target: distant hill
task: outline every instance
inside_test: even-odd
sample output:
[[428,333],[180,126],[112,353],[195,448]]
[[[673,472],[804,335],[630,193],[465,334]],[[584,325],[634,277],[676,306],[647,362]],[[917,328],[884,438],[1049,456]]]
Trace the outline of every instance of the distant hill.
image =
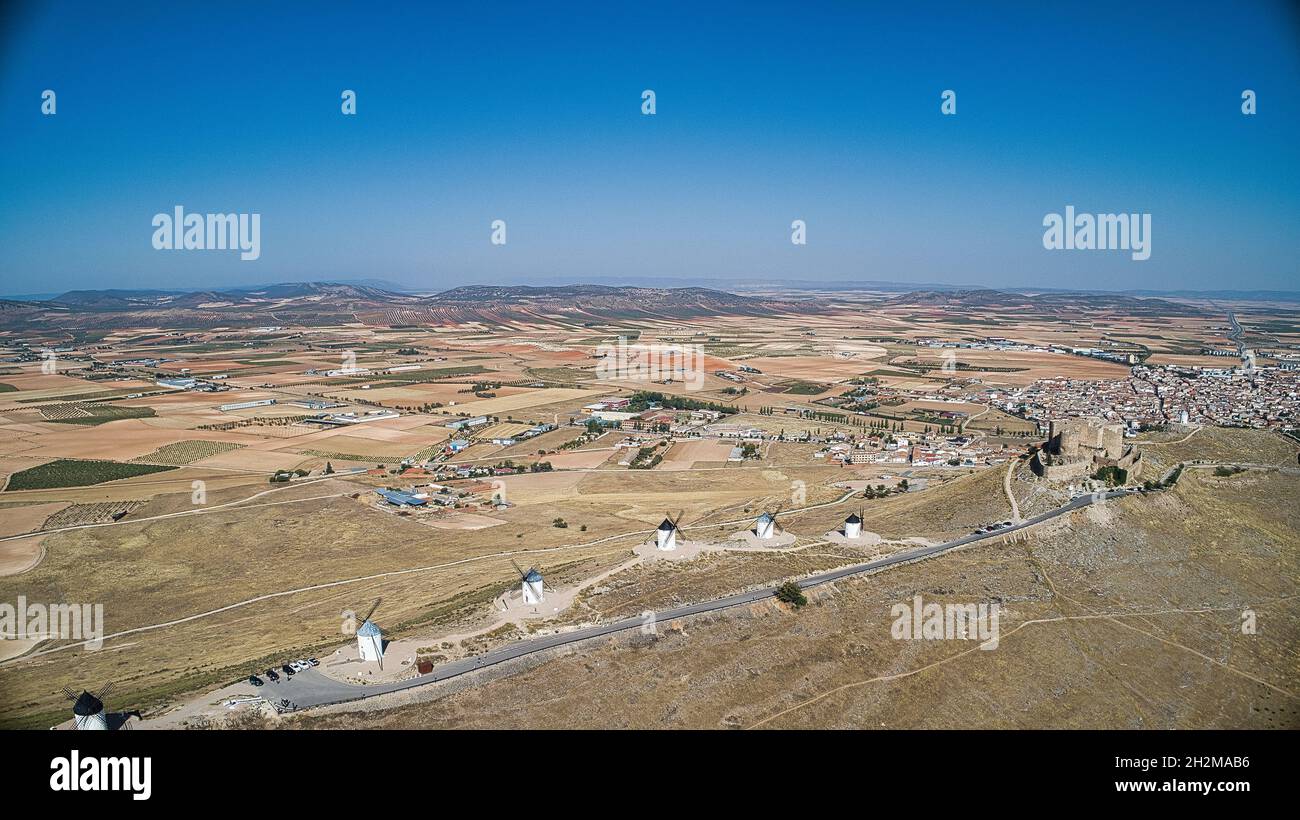
[[370,299],[379,300],[408,298],[404,295],[367,286],[342,283],[322,282],[304,282],[222,290],[86,290],[70,291],[46,301],[71,307],[96,310],[131,310],[193,306],[214,302],[237,304],[276,299],[313,298]]
[[794,303],[743,296],[705,288],[650,288],[576,284],[564,286],[464,286],[419,299],[417,304],[408,303],[387,309],[382,317],[358,314],[361,320],[373,324],[418,324],[449,325],[472,322],[494,325],[564,323],[588,324],[631,319],[684,319],[697,317],[730,315],[751,316],[775,315],[795,309]]
[[779,314],[796,308],[798,304],[738,295],[706,288],[654,288],[577,285],[554,287],[500,286],[465,286],[427,297],[362,284],[329,282],[304,282],[212,291],[121,290],[73,290],[46,301],[14,302],[0,313],[0,321],[5,329],[64,327],[108,329],[152,325],[199,329],[218,326],[315,325],[359,322],[375,326],[414,325],[448,325],[470,322],[498,325],[546,323],[592,323],[634,318],[682,319],[718,315],[762,316]]
[[387,299],[400,300],[408,298],[408,296],[376,287],[347,283],[310,282],[308,283],[289,283],[253,288],[234,289],[225,293],[229,295],[237,295],[252,299],[335,298],[341,299],[382,301]]
[[[489,326],[598,325],[630,320],[684,320],[715,316],[761,317],[821,310],[820,297],[742,295],[707,287],[652,287],[582,284],[555,286],[469,285],[430,295],[393,291],[363,280],[347,282],[300,282],[204,291],[140,290],[76,290],[45,301],[0,301],[0,330],[101,329],[160,326],[173,328],[252,327],[265,325],[306,326],[358,323],[379,327],[408,326],[449,326],[473,322]],[[1197,317],[1220,314],[1218,307],[1128,293],[1082,292],[1047,290],[927,287],[900,294],[877,294],[881,306],[968,315],[977,312],[1008,315],[1032,311],[1068,319],[1112,313],[1135,317]]]
[[954,311],[968,311],[974,308],[980,309],[1010,311],[1029,309],[1054,311],[1066,315],[1071,313],[1116,311],[1135,316],[1151,315],[1168,316],[1210,316],[1209,311],[1198,306],[1157,298],[1112,293],[1055,291],[1029,292],[989,289],[969,289],[965,290],[919,290],[886,299],[883,304],[894,306],[909,306],[950,309]]

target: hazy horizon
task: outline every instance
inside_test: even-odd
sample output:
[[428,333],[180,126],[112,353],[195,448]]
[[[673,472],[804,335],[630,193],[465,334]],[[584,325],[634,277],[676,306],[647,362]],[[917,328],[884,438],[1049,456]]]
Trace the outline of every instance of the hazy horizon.
[[[763,3],[719,7],[667,4],[651,16],[592,3],[558,16],[550,9],[508,3],[485,10],[435,7],[364,16],[347,7],[234,5],[218,16],[151,2],[114,10],[57,2],[8,10],[0,59],[0,171],[4,293],[21,296],[79,289],[230,288],[279,282],[377,278],[422,291],[466,284],[534,284],[619,279],[938,283],[955,286],[1097,290],[1293,290],[1300,256],[1300,110],[1296,12],[1284,3],[1197,9],[1172,3],[1141,10],[1141,26],[1126,30],[1132,7],[1103,1],[1089,18],[1067,9],[1025,7],[996,13],[952,3],[906,10],[835,5],[814,13]],[[1070,206],[1092,213],[1151,213],[1152,256],[1141,262],[1120,251],[1056,252],[1043,248],[1043,218]],[[151,219],[178,206],[194,213],[260,213],[260,256],[249,262],[232,253],[154,250]],[[509,224],[505,246],[488,241],[496,218]],[[342,90],[357,91],[356,115],[340,113]],[[1258,113],[1242,115],[1242,89],[1257,93]],[[57,114],[41,114],[44,89],[57,91]],[[807,245],[789,241],[795,219],[807,223]],[[957,93],[956,115],[941,114],[941,92]],[[641,113],[644,89],[656,92],[655,115]],[[132,47],[147,30],[151,48]]]
[[595,285],[668,289],[701,288],[738,292],[779,290],[804,291],[923,291],[928,289],[947,290],[1001,290],[1011,292],[1067,292],[1147,296],[1151,297],[1176,296],[1213,298],[1221,294],[1238,295],[1245,299],[1255,296],[1266,300],[1280,296],[1283,301],[1300,301],[1300,289],[1250,289],[1226,287],[1203,289],[1174,288],[1166,289],[1135,288],[1127,289],[1100,289],[1036,286],[994,286],[977,283],[958,284],[942,282],[902,282],[882,280],[849,281],[789,280],[783,282],[755,279],[680,278],[644,277],[640,278],[594,277],[579,279],[554,278],[532,279],[525,277],[510,281],[491,281],[464,283],[450,287],[419,287],[396,281],[366,277],[340,277],[317,279],[272,280],[247,284],[216,284],[189,286],[121,287],[112,286],[62,289],[35,293],[0,293],[0,298],[21,301],[46,301],[72,291],[155,292],[245,291],[292,284],[319,284],[363,286],[407,294],[430,294],[470,285],[502,287],[571,287]]

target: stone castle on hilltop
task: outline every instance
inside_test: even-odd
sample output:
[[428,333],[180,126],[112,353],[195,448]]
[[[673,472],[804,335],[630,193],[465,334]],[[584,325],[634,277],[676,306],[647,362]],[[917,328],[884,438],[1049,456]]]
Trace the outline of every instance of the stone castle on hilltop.
[[1050,480],[1079,480],[1104,467],[1112,466],[1126,471],[1129,479],[1135,478],[1141,467],[1141,453],[1134,446],[1126,446],[1124,440],[1125,425],[1118,423],[1108,423],[1096,416],[1054,420],[1050,422],[1048,439],[1033,457],[1030,467],[1037,476]]

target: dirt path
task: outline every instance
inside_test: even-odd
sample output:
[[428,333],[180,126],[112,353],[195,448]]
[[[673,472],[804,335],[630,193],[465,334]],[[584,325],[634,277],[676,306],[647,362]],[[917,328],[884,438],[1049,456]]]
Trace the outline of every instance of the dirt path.
[[1014,458],[1009,461],[1008,469],[1005,474],[1003,484],[1005,493],[1012,509],[1012,520],[1014,524],[1019,524],[1022,520],[1017,500],[1014,495],[1011,488],[1011,478],[1016,466],[1019,462]]
[[[609,577],[641,563],[644,559],[637,556],[582,581],[576,586],[566,588],[546,589],[546,604],[551,605],[552,612],[545,614],[537,614],[530,619],[520,603],[510,607],[509,602],[505,611],[498,610],[498,615],[486,625],[469,631],[434,637],[425,636],[417,640],[456,643],[486,634],[508,624],[521,628],[524,621],[553,616],[568,609],[576,599],[579,594]],[[494,603],[499,603],[511,593],[498,597]]]
[[1202,427],[1195,427],[1188,435],[1181,439],[1175,441],[1163,442],[1150,441],[1136,442],[1135,443],[1140,446],[1145,445],[1171,445],[1182,444],[1189,440],[1203,429]]
[[966,419],[961,425],[963,432],[966,425],[976,420],[990,411],[992,405],[983,405],[984,409],[978,413]]

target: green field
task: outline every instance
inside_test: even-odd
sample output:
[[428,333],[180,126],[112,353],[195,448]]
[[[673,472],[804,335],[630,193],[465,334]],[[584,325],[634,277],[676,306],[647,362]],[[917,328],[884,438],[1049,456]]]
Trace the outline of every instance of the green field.
[[340,386],[379,381],[414,384],[431,382],[454,376],[473,375],[491,372],[485,367],[478,365],[453,366],[412,371],[400,371],[392,373],[379,373],[356,377],[352,376],[330,379],[322,383],[332,386]]
[[594,379],[594,374],[567,367],[530,367],[526,369],[526,374],[540,381],[575,384],[580,381],[589,381]]
[[0,383],[0,393],[17,392],[17,388],[10,384],[6,383]]
[[131,460],[134,464],[150,464],[180,466],[187,465],[199,460],[241,448],[245,445],[229,442],[197,440],[186,440],[166,445],[150,453]]
[[827,389],[826,385],[803,381],[793,381],[784,383],[778,386],[784,388],[781,392],[794,395],[813,395],[821,393]]
[[[68,402],[76,402],[111,398],[117,395],[125,395],[128,391],[116,391],[105,389],[95,391],[58,396],[57,400]],[[48,397],[42,398],[17,399],[17,403],[28,404],[39,404],[51,401]]]
[[85,486],[175,469],[171,466],[165,466],[76,459],[60,459],[15,473],[13,473],[5,490],[10,491]]
[[93,426],[116,420],[153,417],[156,412],[150,407],[115,406],[107,404],[93,403],[74,405],[78,409],[86,412],[90,415],[65,415],[58,417],[49,417],[53,414],[45,412],[46,408],[42,408],[42,413],[46,416],[46,420],[54,423],[75,424]]

